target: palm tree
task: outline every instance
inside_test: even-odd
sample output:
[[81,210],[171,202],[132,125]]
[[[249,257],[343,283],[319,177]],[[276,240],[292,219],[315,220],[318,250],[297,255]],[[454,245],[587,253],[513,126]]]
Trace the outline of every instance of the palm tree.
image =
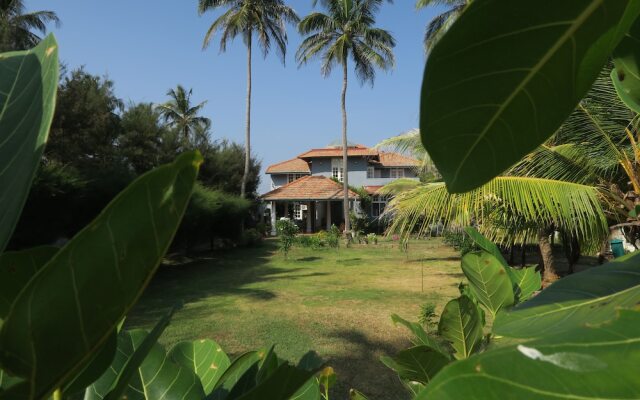
[[424,41],[426,51],[431,49],[435,44],[444,34],[453,23],[462,13],[471,2],[473,0],[418,0],[416,4],[416,9],[421,9],[433,5],[448,7],[447,10],[433,18],[429,23],[426,29]]
[[204,50],[208,47],[214,35],[219,29],[222,33],[220,43],[220,51],[224,52],[229,41],[240,35],[247,48],[247,91],[246,114],[245,149],[245,159],[244,172],[241,183],[241,197],[245,197],[246,186],[250,171],[251,145],[251,131],[252,55],[253,36],[255,35],[265,58],[271,47],[272,41],[276,43],[276,48],[284,65],[288,39],[285,24],[298,22],[299,18],[293,9],[285,4],[283,0],[199,0],[199,11],[201,15],[208,11],[223,7],[228,9],[213,22],[205,36],[203,46]]
[[350,232],[348,188],[348,152],[347,129],[346,97],[348,82],[349,58],[353,61],[356,76],[361,83],[369,82],[373,85],[376,67],[386,71],[395,65],[395,59],[392,50],[396,42],[388,31],[375,27],[375,16],[384,0],[323,0],[319,2],[326,8],[328,13],[314,12],[303,19],[297,27],[302,35],[308,35],[301,44],[296,54],[299,65],[305,64],[314,57],[321,58],[321,72],[325,77],[330,74],[334,66],[338,65],[342,67],[343,81],[341,98],[342,116],[343,182],[344,199],[343,204],[345,235]]
[[0,53],[8,51],[21,50],[32,48],[40,42],[41,38],[34,31],[44,34],[46,31],[46,24],[52,22],[59,25],[60,21],[54,11],[45,11],[25,12],[24,0],[0,0]]
[[177,87],[168,91],[167,94],[170,98],[169,101],[158,106],[160,113],[164,119],[170,126],[175,128],[182,133],[183,140],[188,141],[192,133],[204,126],[209,126],[211,122],[208,118],[197,116],[207,102],[205,101],[193,106],[191,104],[192,89],[186,91],[183,86],[177,84]]
[[442,221],[446,224],[462,226],[474,223],[490,238],[504,244],[524,243],[533,238],[537,239],[542,254],[547,284],[557,278],[549,237],[551,231],[558,230],[571,242],[575,239],[582,247],[598,251],[609,233],[609,225],[623,226],[632,244],[640,235],[640,220],[630,214],[640,202],[640,181],[639,118],[620,101],[609,77],[611,68],[606,68],[572,115],[552,138],[514,166],[502,176],[475,190],[464,194],[448,194],[443,183],[406,185],[394,184],[384,189],[397,195],[386,211],[393,217],[392,232],[407,233],[416,230],[423,233],[434,223]]

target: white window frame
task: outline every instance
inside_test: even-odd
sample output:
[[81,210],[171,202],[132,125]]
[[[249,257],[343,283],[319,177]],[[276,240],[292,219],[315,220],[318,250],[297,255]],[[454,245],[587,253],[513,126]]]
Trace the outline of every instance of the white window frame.
[[384,211],[387,205],[389,199],[385,196],[376,195],[372,196],[372,200],[371,205],[372,209],[371,213],[373,217],[379,217]]
[[331,168],[333,178],[338,180],[341,182],[343,182],[344,171],[342,159],[338,158],[332,158],[331,162],[332,170]]
[[374,166],[368,166],[367,169],[367,179],[371,179],[375,178],[375,174],[376,170]]
[[301,203],[297,202],[293,203],[293,219],[298,220],[302,220],[302,207]]

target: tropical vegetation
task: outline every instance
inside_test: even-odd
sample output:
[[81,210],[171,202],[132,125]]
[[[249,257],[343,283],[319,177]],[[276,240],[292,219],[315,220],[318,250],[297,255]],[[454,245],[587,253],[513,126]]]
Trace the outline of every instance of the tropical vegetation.
[[61,22],[55,12],[46,10],[38,11],[27,11],[24,0],[5,0],[0,3],[0,53],[4,52],[28,49],[36,45],[40,42],[41,38],[40,34],[45,34],[48,22],[58,24]]
[[343,213],[346,234],[350,233],[348,185],[348,148],[346,99],[348,84],[349,60],[353,62],[356,77],[362,85],[367,82],[373,84],[375,78],[376,68],[387,70],[395,66],[395,58],[393,52],[395,41],[392,35],[386,30],[375,27],[377,13],[384,0],[324,0],[320,2],[327,12],[315,12],[303,18],[298,25],[299,34],[306,36],[297,51],[296,58],[301,66],[315,58],[321,58],[321,72],[326,78],[336,66],[341,67],[343,76],[341,99],[342,123],[342,145],[343,155],[342,159],[343,177]]
[[417,0],[416,7],[418,9],[426,8],[430,6],[438,6],[445,7],[445,9],[442,13],[437,15],[429,22],[425,31],[424,41],[425,49],[427,52],[434,47],[439,38],[443,36],[456,19],[460,16],[465,9],[471,2],[471,0]]
[[284,65],[287,46],[287,40],[286,23],[297,23],[299,18],[293,9],[285,4],[282,0],[257,1],[249,0],[199,0],[198,10],[201,15],[207,12],[220,8],[228,9],[212,23],[204,38],[203,49],[208,47],[216,32],[221,31],[220,46],[220,51],[225,51],[229,41],[240,35],[247,48],[247,90],[246,113],[245,148],[245,167],[241,185],[240,197],[245,197],[251,169],[251,109],[252,87],[252,52],[254,35],[257,40],[265,58],[271,48],[273,42]]

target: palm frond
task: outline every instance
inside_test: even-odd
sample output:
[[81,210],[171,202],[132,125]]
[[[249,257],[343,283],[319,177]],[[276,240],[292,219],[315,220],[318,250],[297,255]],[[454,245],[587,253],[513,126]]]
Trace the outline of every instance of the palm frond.
[[600,193],[594,186],[538,178],[520,177],[498,177],[478,189],[462,194],[449,194],[444,183],[422,184],[414,189],[398,194],[389,204],[384,214],[393,220],[389,232],[407,235],[415,231],[422,235],[429,232],[431,226],[440,222],[448,226],[464,226],[476,224],[482,232],[492,240],[503,242],[507,240],[517,243],[533,237],[538,228],[552,225],[559,229],[570,233],[581,241],[585,248],[596,250],[608,235],[607,221],[600,200]]

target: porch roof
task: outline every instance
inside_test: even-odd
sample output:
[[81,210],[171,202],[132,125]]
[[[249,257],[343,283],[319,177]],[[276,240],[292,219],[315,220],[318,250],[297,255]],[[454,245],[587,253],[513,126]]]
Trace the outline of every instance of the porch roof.
[[[271,201],[283,200],[298,201],[325,200],[341,200],[343,197],[343,190],[342,185],[324,176],[306,176],[275,189],[261,196],[262,200]],[[349,189],[349,198],[354,199],[358,198],[357,194]]]

